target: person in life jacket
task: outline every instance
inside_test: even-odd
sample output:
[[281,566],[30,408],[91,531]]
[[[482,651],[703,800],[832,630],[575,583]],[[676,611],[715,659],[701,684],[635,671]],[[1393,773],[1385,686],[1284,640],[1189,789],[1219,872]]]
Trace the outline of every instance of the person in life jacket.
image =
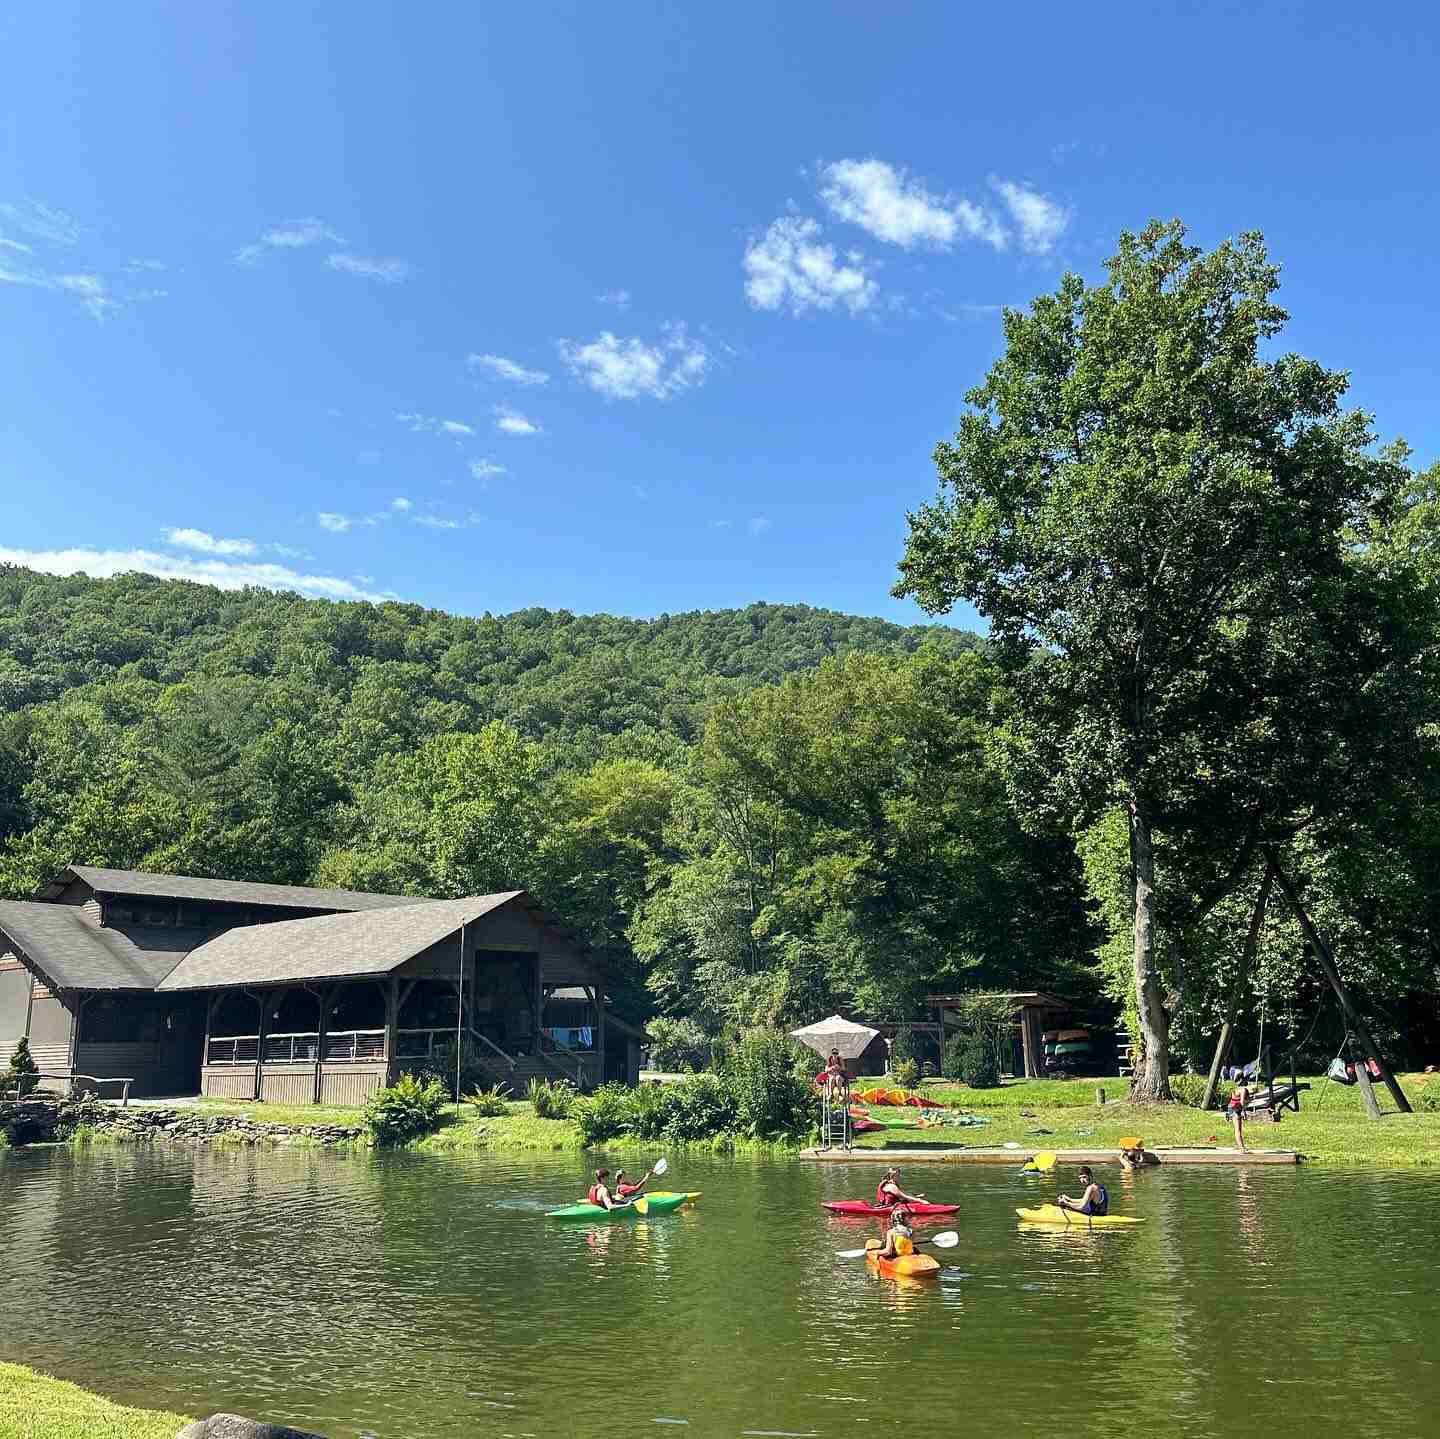
[[1108,1213],[1109,1196],[1106,1187],[1095,1182],[1093,1173],[1089,1167],[1081,1167],[1077,1174],[1085,1186],[1079,1198],[1073,1198],[1067,1195],[1060,1195],[1057,1200],[1058,1207],[1089,1216],[1101,1217]]
[[913,1233],[909,1211],[902,1205],[893,1210],[883,1245],[878,1249],[878,1256],[883,1259],[892,1259],[915,1253]]
[[612,1195],[608,1186],[609,1172],[605,1167],[595,1172],[595,1181],[587,1193],[587,1202],[606,1210],[611,1210],[623,1206],[628,1201],[618,1200]]
[[643,1192],[654,1171],[648,1169],[638,1182],[632,1183],[626,1181],[624,1169],[619,1169],[615,1175],[615,1184],[614,1195],[619,1201],[624,1202]]
[[910,1195],[901,1189],[898,1182],[899,1169],[891,1168],[886,1171],[877,1187],[875,1202],[876,1207],[891,1207],[904,1204],[923,1202],[926,1196],[921,1195]]
[[1251,1098],[1251,1092],[1246,1080],[1243,1076],[1236,1085],[1227,1103],[1227,1110],[1232,1123],[1235,1140],[1235,1147],[1242,1152],[1248,1152],[1244,1139],[1243,1129],[1247,1108]]

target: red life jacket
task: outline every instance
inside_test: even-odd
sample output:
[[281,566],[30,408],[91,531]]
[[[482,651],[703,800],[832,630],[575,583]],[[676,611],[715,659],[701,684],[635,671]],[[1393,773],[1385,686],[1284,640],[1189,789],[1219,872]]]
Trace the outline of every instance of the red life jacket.
[[587,1194],[587,1202],[593,1205],[600,1206],[601,1202],[599,1195],[600,1186],[598,1182],[591,1186]]
[[643,1186],[639,1184],[621,1184],[617,1186],[617,1197],[624,1199],[636,1193],[640,1192]]
[[883,1181],[877,1188],[875,1201],[876,1207],[889,1207],[894,1205],[897,1201],[894,1195],[888,1192],[886,1185],[889,1181]]

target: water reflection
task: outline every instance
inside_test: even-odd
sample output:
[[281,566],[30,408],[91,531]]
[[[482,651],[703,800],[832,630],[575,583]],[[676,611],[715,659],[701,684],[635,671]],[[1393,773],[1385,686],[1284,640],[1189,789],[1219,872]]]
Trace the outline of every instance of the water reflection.
[[336,1156],[323,1153],[154,1149],[14,1151],[0,1157],[0,1350],[130,1400],[195,1412],[227,1408],[270,1415],[335,1436],[588,1435],[682,1427],[695,1434],[929,1432],[942,1423],[963,1432],[1108,1434],[1113,1427],[1116,1375],[1169,1419],[1162,1432],[1186,1435],[1261,1427],[1280,1439],[1293,1431],[1297,1384],[1331,1427],[1425,1433],[1417,1418],[1440,1401],[1435,1357],[1440,1308],[1424,1257],[1440,1232],[1438,1177],[1167,1169],[1116,1178],[1116,1207],[1145,1217],[1133,1230],[1020,1226],[1013,1209],[1037,1196],[1011,1174],[956,1166],[925,1175],[930,1193],[962,1204],[938,1281],[894,1281],[837,1256],[881,1227],[825,1215],[820,1200],[851,1197],[863,1187],[845,1167],[686,1160],[684,1183],[710,1191],[693,1211],[582,1226],[546,1221],[543,1211],[571,1201],[585,1177],[571,1157]]

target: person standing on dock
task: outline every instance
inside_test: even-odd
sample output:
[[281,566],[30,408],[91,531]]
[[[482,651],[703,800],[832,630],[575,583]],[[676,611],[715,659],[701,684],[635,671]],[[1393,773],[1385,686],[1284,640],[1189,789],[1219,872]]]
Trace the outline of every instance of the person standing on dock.
[[1243,1153],[1248,1152],[1244,1139],[1243,1128],[1251,1095],[1247,1082],[1242,1073],[1230,1097],[1227,1106],[1233,1128],[1236,1149]]

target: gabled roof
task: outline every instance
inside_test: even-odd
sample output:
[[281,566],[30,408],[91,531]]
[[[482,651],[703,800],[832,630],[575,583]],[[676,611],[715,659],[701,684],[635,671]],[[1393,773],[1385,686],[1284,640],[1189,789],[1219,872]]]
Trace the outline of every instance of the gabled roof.
[[201,945],[180,962],[158,987],[163,992],[354,978],[386,974],[472,921],[515,900],[534,906],[523,890],[498,894],[443,901],[413,901],[403,906],[282,921],[233,929]]
[[77,906],[38,902],[0,901],[0,931],[53,988],[91,990],[152,990],[176,966],[180,951],[206,938],[212,931],[161,930],[162,945],[146,947],[118,929],[100,927],[85,919]]
[[100,894],[218,902],[265,907],[351,912],[412,906],[423,901],[413,897],[333,889],[168,875],[75,865],[62,872],[43,892],[52,899],[62,891],[69,877],[78,878]]

